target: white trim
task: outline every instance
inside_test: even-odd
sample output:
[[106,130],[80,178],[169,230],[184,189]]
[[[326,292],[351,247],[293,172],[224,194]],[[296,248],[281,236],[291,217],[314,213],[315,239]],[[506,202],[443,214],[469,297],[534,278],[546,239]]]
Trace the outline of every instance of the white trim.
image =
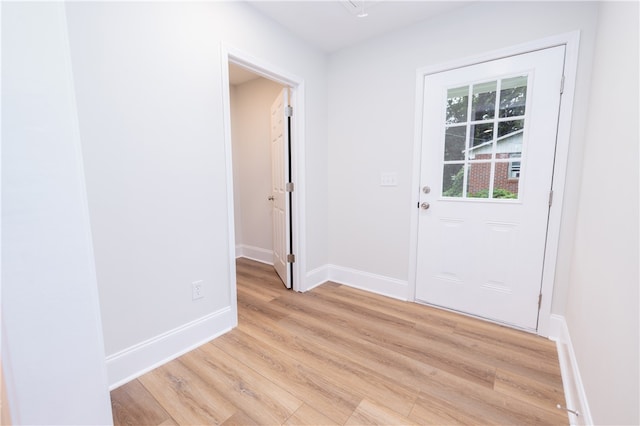
[[549,330],[548,339],[556,342],[560,339],[562,323],[564,321],[564,317],[560,316],[561,315],[552,314],[550,317]]
[[455,60],[444,63],[431,65],[419,68],[416,72],[420,78],[425,75],[443,72],[486,62],[554,47],[579,42],[580,31],[573,31],[567,33],[556,35],[516,45],[495,50]]
[[548,336],[555,280],[559,240],[564,201],[567,165],[569,156],[569,147],[571,127],[578,61],[578,55],[580,35],[578,31],[564,35],[566,41],[564,90],[561,100],[558,125],[554,174],[552,186],[553,194],[553,203],[550,209],[547,232],[547,243],[545,249],[545,256],[541,289],[542,299],[538,322],[538,334],[542,336]]
[[306,94],[304,81],[300,80],[297,86],[292,91],[290,101],[294,108],[292,120],[291,136],[293,141],[290,154],[292,161],[292,180],[295,184],[296,189],[293,193],[293,204],[291,214],[291,219],[294,233],[293,238],[292,250],[296,257],[296,261],[293,265],[293,291],[306,291],[304,275],[306,268],[306,188],[305,137],[306,133],[305,126],[306,121],[305,114],[306,108],[305,104]]
[[564,317],[559,315],[551,315],[549,327],[549,338],[556,342],[566,402],[566,407],[579,412],[579,417],[569,412],[568,417],[571,425],[592,425],[593,421],[579,369],[566,321]]
[[410,245],[408,299],[415,300],[418,238],[418,210],[416,206],[419,199],[420,181],[420,162],[421,154],[424,77],[427,75],[530,52],[562,45],[566,46],[564,74],[565,78],[564,91],[562,96],[559,115],[553,184],[554,200],[549,215],[541,291],[543,295],[538,322],[537,335],[548,336],[559,238],[566,177],[566,167],[568,159],[573,102],[577,69],[580,31],[567,33],[445,63],[420,68],[416,72],[416,86],[414,143],[412,189],[415,199],[410,201],[412,213],[410,223]]
[[229,80],[228,52],[222,44],[220,49],[222,85],[223,108],[224,144],[227,191],[227,204],[228,208],[227,219],[227,230],[228,252],[229,296],[228,303],[231,308],[232,317],[231,328],[237,327],[238,323],[237,292],[236,267],[235,256],[231,256],[235,251],[236,242],[235,239],[234,186],[231,129],[230,85]]
[[[293,141],[290,156],[292,167],[292,180],[295,184],[295,189],[293,193],[293,204],[290,211],[293,231],[292,251],[296,256],[296,261],[293,265],[293,289],[297,291],[306,291],[306,283],[304,279],[306,248],[306,199],[305,166],[305,83],[303,79],[280,69],[269,63],[228,45],[223,42],[221,46],[222,78],[224,103],[225,147],[227,159],[227,197],[229,221],[229,254],[234,253],[235,249],[234,225],[233,220],[234,213],[233,194],[233,175],[231,145],[231,136],[228,65],[231,62],[263,77],[291,88],[291,102],[294,107],[292,122],[291,136]],[[237,306],[235,282],[235,261],[230,255],[230,269],[234,272],[231,295],[234,306]]]
[[245,258],[266,264],[273,265],[273,251],[253,246],[245,245],[241,244],[236,246],[236,258]]
[[402,300],[407,300],[408,286],[407,281],[397,279],[337,265],[327,264],[314,269],[307,273],[306,287],[305,291],[308,291],[329,281],[355,288]]
[[[90,281],[86,283],[90,291],[90,299],[84,301],[91,304],[90,309],[94,317],[95,336],[91,344],[97,346],[98,351],[99,372],[94,379],[100,379],[100,385],[105,386],[109,384],[107,361],[100,356],[106,352],[104,341],[104,330],[101,312],[99,290],[95,261],[94,243],[86,184],[86,178],[78,109],[72,60],[67,15],[66,2],[58,10],[63,30],[64,54],[64,59],[67,70],[67,83],[69,90],[73,128],[73,137],[74,153],[76,157],[77,177],[82,206],[83,225],[85,229],[84,237],[87,250],[87,256],[84,260],[89,269]],[[112,414],[112,408],[109,399],[109,395],[105,388],[101,405],[106,408],[106,414]],[[14,418],[15,424],[19,424],[19,418]],[[12,414],[19,414],[19,410],[13,410]]]
[[329,282],[330,281],[397,299],[405,301],[407,300],[408,285],[407,281],[400,280],[393,278],[362,271],[354,269],[330,264],[331,265],[327,265]]
[[306,276],[305,291],[308,291],[318,286],[323,284],[329,280],[329,265],[324,265],[308,272]]
[[232,328],[228,326],[234,321],[231,307],[226,307],[218,311],[200,318],[111,355],[106,358],[107,369],[109,381],[109,390],[112,390],[200,346],[227,332]]
[[416,71],[416,95],[414,111],[415,115],[414,120],[415,125],[414,134],[413,163],[412,184],[411,189],[415,198],[410,201],[410,231],[409,252],[408,291],[408,300],[415,301],[417,274],[417,260],[419,220],[418,211],[417,207],[420,199],[420,179],[422,144],[423,120],[422,118],[424,105],[424,72],[421,68]]

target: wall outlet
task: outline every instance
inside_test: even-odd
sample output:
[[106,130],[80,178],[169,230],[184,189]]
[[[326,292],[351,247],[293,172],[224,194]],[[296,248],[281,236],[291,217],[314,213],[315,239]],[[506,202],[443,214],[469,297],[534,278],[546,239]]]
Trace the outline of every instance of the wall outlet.
[[204,297],[203,290],[203,281],[201,280],[197,280],[199,281],[192,282],[192,300],[195,300],[200,299]]

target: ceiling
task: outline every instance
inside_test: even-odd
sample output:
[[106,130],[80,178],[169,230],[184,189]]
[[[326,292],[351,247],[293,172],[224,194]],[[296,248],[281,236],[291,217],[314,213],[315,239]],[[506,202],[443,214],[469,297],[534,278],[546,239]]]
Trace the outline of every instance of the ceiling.
[[[267,0],[251,0],[247,3],[289,30],[297,36],[323,51],[330,53],[379,35],[468,5],[472,1],[442,1],[420,0],[409,1],[387,0],[364,0],[364,9],[368,16],[363,18],[357,16],[362,10],[363,0],[335,0],[319,1],[297,0],[271,1]],[[231,62],[229,70],[230,85],[238,85],[260,77]]]
[[[303,0],[295,1],[273,1],[249,0],[248,4],[288,29],[302,39],[324,51],[330,53],[379,35],[438,15],[468,5],[471,1],[432,1],[428,0],[416,1],[374,0],[310,1]],[[361,18],[356,16],[361,10],[363,3],[367,17]]]

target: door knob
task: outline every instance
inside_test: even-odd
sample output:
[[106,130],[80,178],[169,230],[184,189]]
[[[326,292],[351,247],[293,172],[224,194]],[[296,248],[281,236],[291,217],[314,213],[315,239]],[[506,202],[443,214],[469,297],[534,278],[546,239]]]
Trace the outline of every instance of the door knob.
[[269,196],[268,199],[269,201],[273,201],[274,200],[274,196]]
[[421,209],[425,210],[429,209],[430,205],[430,204],[426,202],[422,202],[424,203],[421,203]]

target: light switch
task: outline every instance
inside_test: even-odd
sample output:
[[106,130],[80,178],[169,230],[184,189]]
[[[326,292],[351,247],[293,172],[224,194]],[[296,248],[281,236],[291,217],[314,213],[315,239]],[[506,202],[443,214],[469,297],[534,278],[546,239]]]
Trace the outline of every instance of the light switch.
[[384,172],[386,173],[381,173],[380,182],[380,186],[397,186],[398,184],[398,180],[397,173],[395,172]]

